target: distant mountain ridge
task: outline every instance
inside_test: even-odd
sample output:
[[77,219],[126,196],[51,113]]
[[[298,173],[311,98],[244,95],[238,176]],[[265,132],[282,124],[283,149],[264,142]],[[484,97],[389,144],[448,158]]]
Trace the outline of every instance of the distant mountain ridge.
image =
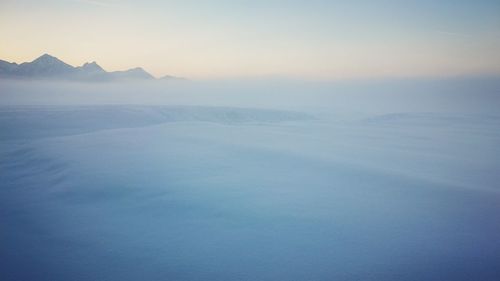
[[[157,79],[142,68],[138,67],[123,71],[119,71],[107,72],[100,66],[96,62],[86,63],[84,65],[75,67],[70,65],[55,57],[48,54],[44,54],[31,62],[26,62],[19,64],[0,60],[0,78],[51,79],[66,80],[89,81],[103,81],[126,80],[152,80]],[[166,76],[173,80],[178,78],[170,76]]]

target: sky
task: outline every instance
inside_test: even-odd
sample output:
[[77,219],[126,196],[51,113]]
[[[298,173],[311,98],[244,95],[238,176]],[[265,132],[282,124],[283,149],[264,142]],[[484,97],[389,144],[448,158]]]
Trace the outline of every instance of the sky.
[[140,66],[156,76],[171,75],[201,79],[247,77],[297,77],[309,79],[337,79],[393,77],[441,77],[471,75],[500,75],[500,1],[425,0],[417,1],[362,1],[308,0],[301,1],[257,0],[249,1],[227,0],[214,1],[106,0],[0,0],[0,59],[18,63],[32,60],[46,52],[74,66],[95,60],[108,71],[121,70]]

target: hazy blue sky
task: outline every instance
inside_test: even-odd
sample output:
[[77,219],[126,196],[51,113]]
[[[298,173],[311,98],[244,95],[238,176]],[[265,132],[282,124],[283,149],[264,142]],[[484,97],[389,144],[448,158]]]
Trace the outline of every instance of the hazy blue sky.
[[0,59],[17,62],[28,61],[44,53],[49,53],[77,66],[94,59],[109,71],[140,66],[158,76],[168,74],[200,78],[259,76],[275,75],[321,79],[363,77],[448,76],[470,74],[500,74],[500,1],[321,1],[280,1],[276,0],[256,1],[183,1],[75,0],[51,0],[47,1],[23,0],[10,1],[0,0]]

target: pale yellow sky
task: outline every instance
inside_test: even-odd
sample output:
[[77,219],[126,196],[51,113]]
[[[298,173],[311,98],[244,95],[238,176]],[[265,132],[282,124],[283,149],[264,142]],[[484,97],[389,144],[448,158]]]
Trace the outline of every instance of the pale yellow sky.
[[417,4],[375,5],[360,0],[356,5],[343,1],[178,1],[63,0],[36,1],[0,1],[0,59],[18,62],[30,61],[44,53],[49,53],[73,65],[80,65],[88,61],[96,61],[108,71],[121,70],[140,66],[156,76],[171,75],[195,78],[211,78],[279,76],[301,77],[311,79],[328,79],[368,77],[444,76],[490,74],[500,74],[500,8],[500,4],[490,1],[480,1],[472,5],[458,1],[438,4],[426,1]]

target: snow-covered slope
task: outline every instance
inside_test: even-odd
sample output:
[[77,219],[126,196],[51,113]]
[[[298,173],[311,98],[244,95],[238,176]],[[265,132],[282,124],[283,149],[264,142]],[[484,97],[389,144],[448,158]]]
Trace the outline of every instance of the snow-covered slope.
[[[412,87],[388,95],[385,89],[370,86],[364,94],[345,87],[325,90],[321,95],[312,87],[275,93],[277,88],[228,87],[227,93],[222,94],[223,87],[189,88],[206,91],[189,92],[184,88],[139,88],[102,86],[76,89],[65,85],[16,83],[10,86],[0,85],[4,106],[0,107],[0,273],[2,280],[295,280],[398,280],[497,280],[499,275],[500,191],[500,114],[496,88],[472,87],[470,92],[445,92],[443,85],[434,93]],[[134,100],[130,94],[140,92],[143,104],[148,97],[156,105],[126,104]],[[56,106],[39,105],[48,101],[61,103]],[[122,105],[104,104],[114,100]]]
[[183,106],[132,106],[102,105],[100,106],[78,106],[68,107],[54,106],[32,107],[1,107],[0,112],[0,129],[3,133],[0,139],[31,140],[41,138],[78,134],[108,129],[141,127],[169,122],[209,122],[223,124],[248,124],[271,123],[302,120],[313,120],[313,116],[304,113],[291,111],[227,107]]

